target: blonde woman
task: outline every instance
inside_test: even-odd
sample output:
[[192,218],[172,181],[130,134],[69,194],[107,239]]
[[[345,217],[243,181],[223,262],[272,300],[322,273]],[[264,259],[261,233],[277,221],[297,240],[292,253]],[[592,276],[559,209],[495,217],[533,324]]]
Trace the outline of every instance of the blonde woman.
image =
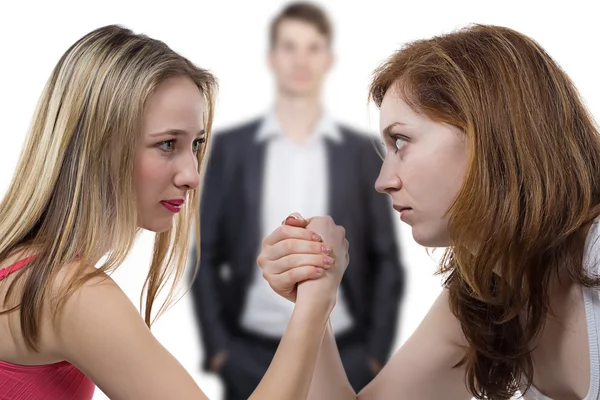
[[[74,44],[61,58],[42,93],[26,143],[8,192],[0,205],[0,297],[3,306],[0,318],[0,399],[45,399],[76,400],[91,399],[96,384],[112,399],[206,399],[188,373],[150,333],[155,298],[171,278],[177,284],[183,275],[192,223],[198,220],[198,189],[202,164],[210,137],[216,83],[214,77],[171,50],[163,43],[118,26],[109,26],[92,31]],[[305,399],[319,346],[332,305],[330,300],[306,291],[301,294],[289,293],[297,301],[293,316],[271,367],[251,398],[256,399]],[[118,267],[128,254],[140,229],[157,232],[154,251],[143,294],[143,320],[134,306],[107,273]],[[321,248],[323,239],[344,252],[343,229],[326,222],[319,227],[322,237],[302,229],[303,237],[315,248]],[[323,268],[307,267],[278,276],[283,281],[314,278],[322,274]],[[331,269],[343,274],[348,261],[342,256]],[[327,267],[322,256],[311,258],[311,265]]]

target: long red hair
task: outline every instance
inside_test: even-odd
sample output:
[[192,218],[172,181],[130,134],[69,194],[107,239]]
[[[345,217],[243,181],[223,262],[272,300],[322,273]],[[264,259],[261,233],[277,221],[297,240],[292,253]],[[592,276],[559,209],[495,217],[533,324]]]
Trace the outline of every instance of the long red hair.
[[[440,272],[446,273],[452,311],[459,320],[469,345],[465,356],[459,364],[465,366],[467,387],[476,398],[510,399],[522,381],[531,384],[533,377],[531,342],[540,333],[550,309],[549,283],[559,271],[583,286],[597,286],[600,280],[587,274],[581,263],[586,236],[583,228],[600,213],[600,137],[598,129],[569,77],[535,41],[511,29],[495,26],[473,25],[456,32],[410,43],[394,54],[375,71],[369,96],[379,107],[387,90],[396,90],[416,110],[437,121],[451,124],[463,130],[469,143],[471,157],[462,187],[448,211],[451,242],[441,264]],[[466,249],[475,243],[478,249],[475,255]]]

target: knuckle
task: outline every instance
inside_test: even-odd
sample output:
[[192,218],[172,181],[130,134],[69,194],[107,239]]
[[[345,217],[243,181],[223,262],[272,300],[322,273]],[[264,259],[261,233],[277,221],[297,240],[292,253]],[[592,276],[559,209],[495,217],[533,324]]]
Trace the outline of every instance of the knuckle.
[[286,238],[292,235],[291,234],[292,229],[290,226],[286,225],[282,225],[279,229],[281,230],[281,234]]
[[313,221],[317,223],[318,224],[326,224],[328,220],[328,216],[320,216],[313,218]]
[[297,266],[299,262],[299,256],[297,255],[292,255],[288,257],[286,261],[287,261],[287,266],[290,270],[291,269]]
[[294,281],[295,272],[296,271],[292,270],[282,276],[282,286],[284,286],[287,288],[288,288],[294,285],[295,282]]
[[293,251],[294,247],[294,245],[293,241],[289,240],[286,240],[286,241],[282,243],[284,243],[284,249],[287,253],[291,253]]
[[289,271],[288,276],[290,283],[295,282],[298,277],[298,269],[293,269]]
[[317,255],[316,255],[312,257],[311,261],[311,265],[313,265],[317,267],[325,267],[325,268],[329,267],[329,265],[325,263],[325,256]]

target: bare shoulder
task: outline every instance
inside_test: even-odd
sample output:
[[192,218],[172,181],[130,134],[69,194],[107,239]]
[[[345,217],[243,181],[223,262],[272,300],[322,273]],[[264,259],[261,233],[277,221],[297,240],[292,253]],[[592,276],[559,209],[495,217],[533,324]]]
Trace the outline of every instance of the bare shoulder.
[[[162,399],[167,398],[190,399],[201,399],[206,398],[197,386],[193,379],[177,361],[154,337],[140,315],[138,310],[112,278],[101,272],[85,282],[68,297],[53,323],[55,351],[65,360],[76,366],[89,377],[111,398],[119,399],[126,398]],[[77,268],[66,268],[65,274],[55,285],[56,290],[63,290]],[[87,274],[95,271],[94,266],[85,268],[84,273]]]
[[[111,329],[114,323],[123,323],[125,319],[128,324],[139,322],[145,327],[137,309],[114,280],[106,274],[97,270],[92,266],[83,266],[73,265],[70,269],[68,265],[58,276],[52,286],[51,297],[55,298],[66,292],[71,281],[86,277],[88,278],[67,297],[57,314],[53,324],[58,346],[64,351],[68,351],[69,343],[72,343],[72,334],[80,334],[93,333],[89,330],[102,334]],[[47,310],[48,314],[55,310]],[[54,307],[55,303],[49,303]]]
[[[30,365],[49,364],[64,360],[60,353],[57,331],[58,321],[54,318],[56,307],[55,299],[66,290],[69,281],[77,279],[81,272],[76,272],[80,265],[75,262],[61,267],[59,273],[48,284],[48,289],[39,304],[39,308],[32,314],[36,319],[37,334],[35,338],[30,337],[35,344],[35,349],[28,348],[25,332],[21,321],[23,308],[29,308],[22,304],[22,299],[25,294],[26,286],[32,271],[26,269],[20,277],[15,273],[7,275],[0,286],[0,297],[3,301],[3,310],[15,309],[0,316],[0,332],[3,338],[0,348],[0,354],[3,360],[19,364]],[[106,274],[102,274],[83,285],[74,295],[79,299],[86,298],[91,289],[95,290],[100,284],[104,289],[110,287],[118,295],[118,286]],[[76,301],[67,301],[66,305],[67,315],[81,314],[77,311],[83,310],[90,305],[90,301],[82,302],[78,305]],[[14,255],[0,263],[0,268],[10,265],[37,253],[29,251]],[[85,274],[99,272],[93,267],[87,267],[83,269]],[[11,295],[7,296],[9,287]]]
[[[96,269],[94,266],[84,266],[76,262],[64,265],[51,283],[42,307],[42,319],[40,324],[40,339],[43,343],[45,352],[50,352],[54,357],[61,360],[67,359],[73,343],[74,344],[86,339],[89,336],[86,333],[93,329],[98,334],[104,334],[111,328],[110,321],[114,320],[119,321],[121,318],[140,319],[138,311],[118,285],[110,276]],[[70,284],[85,279],[83,283],[77,284],[72,291],[60,305],[57,300],[69,292]],[[102,320],[107,319],[110,314],[110,321]],[[86,335],[80,338],[79,335]]]

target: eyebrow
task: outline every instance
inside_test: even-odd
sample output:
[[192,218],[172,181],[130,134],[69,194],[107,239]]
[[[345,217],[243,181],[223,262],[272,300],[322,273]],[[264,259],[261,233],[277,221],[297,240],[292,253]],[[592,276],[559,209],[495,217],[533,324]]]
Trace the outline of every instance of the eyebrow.
[[385,128],[384,127],[383,132],[384,136],[393,136],[393,133],[392,135],[391,130],[395,127],[399,125],[404,126],[406,126],[406,124],[401,122],[396,122],[389,125]]
[[[187,134],[188,132],[184,130],[176,129],[169,129],[167,130],[154,133],[151,134],[152,137],[156,136],[165,135],[167,134],[176,136],[183,135]],[[205,136],[206,132],[204,128],[196,135],[196,137],[200,137]]]

